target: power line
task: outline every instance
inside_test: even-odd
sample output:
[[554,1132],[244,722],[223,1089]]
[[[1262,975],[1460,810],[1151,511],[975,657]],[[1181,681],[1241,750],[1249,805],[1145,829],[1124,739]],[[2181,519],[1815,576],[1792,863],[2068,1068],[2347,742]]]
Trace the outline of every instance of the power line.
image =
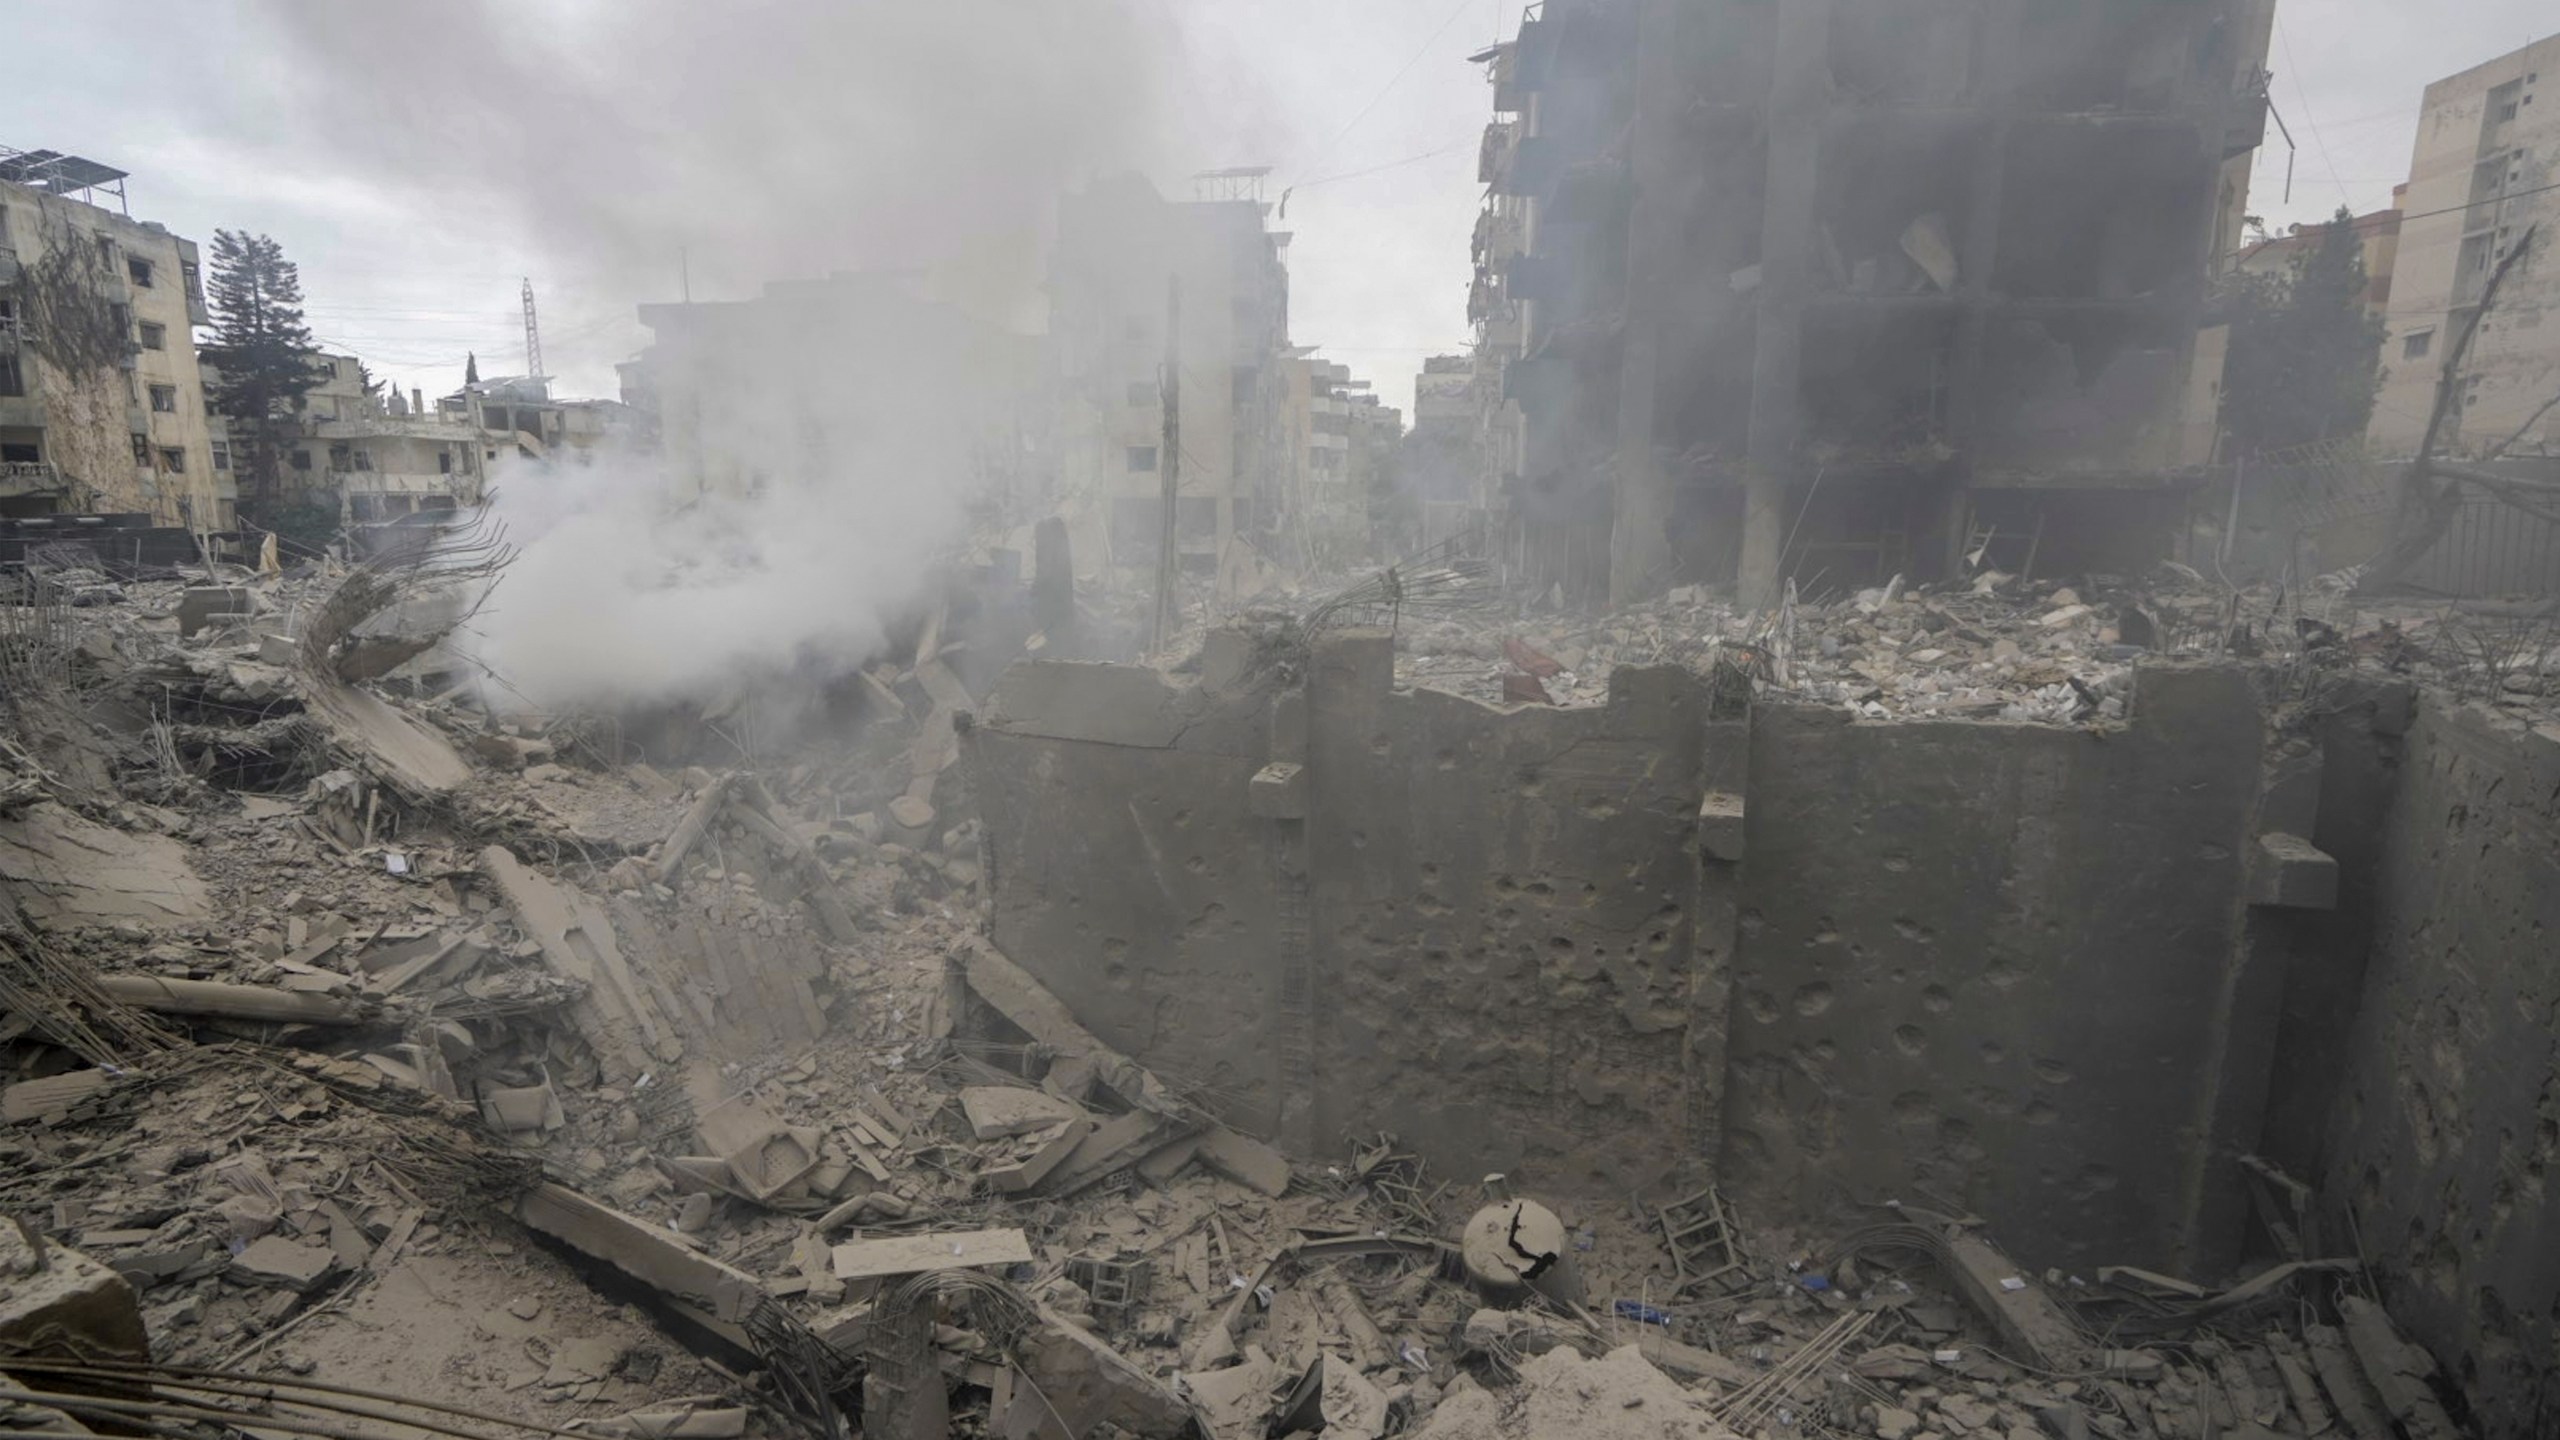
[[1307,162],[1309,166],[1328,155],[1388,96],[1405,77],[1436,45],[1454,22],[1476,0],[1459,0],[1431,36],[1329,142]]
[[2279,18],[2274,27],[2279,43],[2283,46],[2290,75],[2302,104],[2306,122],[2312,133],[2324,163],[2341,193],[2342,200],[2352,206],[2352,198],[2328,151],[2319,126],[2308,105],[2307,89],[2300,76],[2300,68],[2291,51],[2289,37]]

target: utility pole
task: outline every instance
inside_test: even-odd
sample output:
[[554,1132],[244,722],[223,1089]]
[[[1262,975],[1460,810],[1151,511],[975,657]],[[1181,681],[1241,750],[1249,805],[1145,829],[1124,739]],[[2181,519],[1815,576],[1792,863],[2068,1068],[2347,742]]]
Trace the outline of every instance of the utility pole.
[[1175,616],[1175,587],[1178,575],[1178,535],[1176,516],[1180,469],[1180,357],[1181,286],[1177,273],[1168,279],[1166,337],[1161,386],[1162,424],[1158,463],[1160,478],[1160,546],[1153,648],[1160,651],[1169,639]]
[[523,280],[521,294],[524,324],[528,376],[539,380],[543,373],[534,294],[529,277]]

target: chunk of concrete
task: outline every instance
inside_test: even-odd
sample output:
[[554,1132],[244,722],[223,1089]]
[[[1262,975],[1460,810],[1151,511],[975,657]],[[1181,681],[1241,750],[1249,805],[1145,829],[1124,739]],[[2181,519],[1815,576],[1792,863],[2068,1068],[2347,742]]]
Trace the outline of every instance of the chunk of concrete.
[[1292,1174],[1287,1159],[1272,1147],[1226,1127],[1213,1125],[1201,1133],[1197,1158],[1210,1169],[1267,1197],[1278,1198],[1286,1191]]
[[1265,765],[1252,776],[1248,784],[1248,805],[1251,814],[1264,819],[1301,820],[1307,817],[1309,785],[1304,766],[1297,763],[1276,761]]
[[155,928],[200,923],[211,917],[210,894],[189,865],[186,848],[166,836],[130,834],[98,824],[48,801],[0,822],[0,882],[39,929],[60,929],[128,924]]
[[2259,836],[2249,873],[2250,903],[2255,906],[2293,909],[2330,910],[2337,906],[2338,868],[2335,859],[2297,835],[2278,832]]
[[225,1276],[240,1283],[275,1287],[306,1293],[315,1288],[339,1266],[335,1252],[325,1247],[302,1244],[279,1235],[269,1235],[251,1244],[235,1257]]
[[875,1281],[883,1278],[954,1269],[998,1267],[1030,1262],[1033,1258],[1025,1233],[1017,1228],[968,1231],[946,1231],[854,1242],[834,1247],[831,1258],[836,1278],[847,1281]]
[[1079,1116],[1057,1127],[1057,1133],[1020,1161],[988,1170],[980,1177],[991,1187],[1001,1193],[1019,1194],[1036,1186],[1057,1168],[1094,1129],[1091,1119]]
[[252,599],[246,587],[190,586],[181,594],[176,613],[181,637],[190,637],[210,624],[218,616],[243,615],[252,613]]
[[85,1069],[0,1087],[0,1121],[13,1122],[33,1119],[58,1120],[78,1105],[107,1089],[113,1078],[102,1069]]
[[1018,1353],[1021,1368],[1046,1404],[1038,1407],[1016,1407],[1017,1413],[1037,1411],[1037,1425],[1021,1430],[1019,1440],[1067,1440],[1118,1430],[1145,1440],[1168,1440],[1192,1433],[1193,1407],[1086,1331],[1044,1307],[1039,1310],[1040,1324],[1022,1340]]
[[58,1353],[64,1349],[90,1358],[141,1361],[149,1359],[149,1345],[133,1286],[113,1269],[73,1249],[36,1236],[34,1244],[41,1247],[41,1268],[24,1232],[14,1226],[0,1225],[0,1352]]
[[1728,862],[1740,862],[1744,851],[1745,801],[1741,795],[1724,792],[1708,792],[1701,799],[1697,822],[1697,832],[1702,852],[1711,859]]
[[1081,1107],[1041,1091],[1009,1086],[985,1086],[964,1088],[960,1095],[963,1113],[975,1138],[983,1142],[1042,1130],[1082,1116]]

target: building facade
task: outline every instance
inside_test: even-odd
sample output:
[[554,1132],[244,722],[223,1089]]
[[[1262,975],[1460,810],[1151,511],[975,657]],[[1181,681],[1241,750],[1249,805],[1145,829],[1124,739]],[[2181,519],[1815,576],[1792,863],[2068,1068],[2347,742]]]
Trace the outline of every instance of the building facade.
[[193,328],[209,324],[195,243],[121,213],[123,172],[73,156],[0,148],[0,515],[99,513],[148,515],[156,525],[227,529],[234,497],[227,475],[217,471]]
[[1059,500],[1079,534],[1078,553],[1099,540],[1114,565],[1152,567],[1160,550],[1168,356],[1178,377],[1178,489],[1174,515],[1177,551],[1186,570],[1213,572],[1228,543],[1240,535],[1258,545],[1279,542],[1294,474],[1284,435],[1288,288],[1282,257],[1287,235],[1269,230],[1255,170],[1200,177],[1200,199],[1168,201],[1144,178],[1124,175],[1063,198],[1051,271],[1050,349],[1055,376]]
[[1347,366],[1312,355],[1292,354],[1279,361],[1282,442],[1287,483],[1260,544],[1291,565],[1316,572],[1338,570],[1394,557],[1410,546],[1413,517],[1401,482],[1403,421],[1400,411],[1383,403]]
[[1581,599],[1629,599],[1680,579],[1734,578],[1746,601],[1766,603],[1788,577],[1835,586],[1954,571],[1984,535],[2041,536],[2049,562],[2097,566],[2136,531],[2173,534],[2176,488],[2201,477],[2189,408],[2210,274],[2238,245],[2251,157],[2263,134],[2272,0],[2025,4],[2017,0],[1811,0],[1783,5],[1659,0],[1552,0],[1492,52],[1497,112],[1481,160],[1492,199],[1477,238],[1479,365],[1501,375],[1484,399],[1503,485],[1512,561]]
[[[544,424],[547,445],[576,454],[604,420],[603,437],[661,444],[675,493],[748,495],[776,487],[895,483],[960,494],[972,510],[1004,509],[1041,484],[1032,474],[1045,458],[1038,343],[938,299],[918,276],[902,272],[863,272],[768,284],[755,300],[642,305],[638,316],[656,337],[642,356],[619,367],[627,403],[579,402]],[[530,411],[519,403],[512,412],[520,425]]]
[[2367,435],[2376,451],[2403,456],[2417,449],[2431,413],[2447,347],[2477,313],[2487,282],[2511,247],[2538,224],[2537,250],[2510,273],[2471,349],[2443,444],[2454,453],[2473,453],[2518,436],[2509,454],[2560,452],[2560,407],[2536,414],[2560,386],[2560,202],[2560,38],[2555,36],[2427,86],[2405,195],[2384,361],[2387,375]]

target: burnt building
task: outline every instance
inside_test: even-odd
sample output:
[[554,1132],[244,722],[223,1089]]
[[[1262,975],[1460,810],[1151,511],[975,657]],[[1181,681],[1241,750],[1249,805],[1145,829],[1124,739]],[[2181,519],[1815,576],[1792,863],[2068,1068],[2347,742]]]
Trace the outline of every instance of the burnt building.
[[1496,111],[1481,157],[1489,204],[1477,231],[1474,299],[1490,487],[1500,494],[1508,557],[1529,577],[1585,600],[1626,599],[1680,580],[1736,580],[1746,601],[1772,598],[1788,578],[1819,588],[1952,571],[1969,558],[2004,568],[2121,567],[2166,553],[2186,487],[2210,458],[2220,347],[2207,341],[2209,278],[2238,240],[2251,161],[2263,133],[2272,0],[1549,0],[1490,52]]

